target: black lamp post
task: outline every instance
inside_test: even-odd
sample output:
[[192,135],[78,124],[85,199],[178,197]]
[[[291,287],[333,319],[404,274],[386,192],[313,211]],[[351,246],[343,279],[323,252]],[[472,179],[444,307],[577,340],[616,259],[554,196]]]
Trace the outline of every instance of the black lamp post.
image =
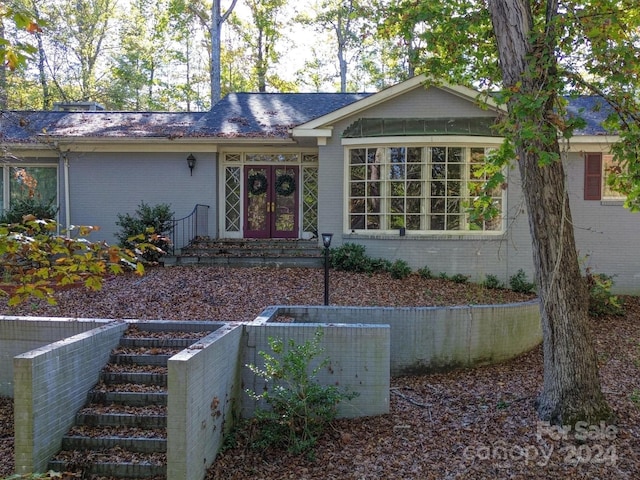
[[329,305],[329,250],[333,234],[331,233],[322,233],[321,235],[325,251],[324,268],[324,304],[325,306]]

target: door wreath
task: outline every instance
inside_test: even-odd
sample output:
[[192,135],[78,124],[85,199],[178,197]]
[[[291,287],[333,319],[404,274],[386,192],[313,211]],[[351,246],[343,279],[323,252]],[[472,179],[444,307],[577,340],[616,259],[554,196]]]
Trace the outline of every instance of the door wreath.
[[248,189],[251,194],[255,196],[260,195],[266,192],[268,187],[268,182],[266,177],[263,173],[260,172],[249,175],[248,180]]
[[288,174],[283,174],[278,177],[276,181],[275,188],[276,193],[281,196],[290,196],[295,192],[296,186],[295,180],[293,176]]

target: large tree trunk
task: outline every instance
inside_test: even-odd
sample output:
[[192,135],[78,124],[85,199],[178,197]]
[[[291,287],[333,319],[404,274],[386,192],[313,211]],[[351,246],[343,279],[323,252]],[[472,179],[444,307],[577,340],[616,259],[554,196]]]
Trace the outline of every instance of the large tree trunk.
[[221,96],[221,32],[222,26],[232,12],[238,0],[232,0],[231,4],[224,14],[221,14],[221,0],[215,0],[212,2],[211,15],[211,22],[209,27],[209,31],[211,39],[210,72],[211,108],[220,100]]
[[[538,403],[538,412],[541,419],[554,423],[571,425],[580,420],[596,422],[609,416],[610,410],[601,392],[595,349],[592,344],[588,325],[588,291],[579,267],[568,197],[555,124],[554,103],[557,97],[556,60],[553,52],[556,45],[553,29],[553,20],[557,14],[557,0],[547,0],[547,31],[535,32],[538,40],[533,40],[533,17],[529,0],[489,0],[489,6],[497,42],[505,89],[510,89],[513,94],[508,102],[509,118],[513,121],[514,137],[533,246],[533,256],[539,292],[543,334],[544,366],[543,388]],[[532,108],[530,103],[524,119],[522,115],[528,101],[534,98],[542,100],[542,104]],[[522,134],[525,130],[538,132],[533,138]],[[545,158],[555,158],[550,163]]]
[[[0,110],[8,110],[8,95],[7,97],[8,86],[6,66],[2,63],[0,66]],[[0,38],[5,39],[5,31],[4,24],[1,17],[0,20]]]

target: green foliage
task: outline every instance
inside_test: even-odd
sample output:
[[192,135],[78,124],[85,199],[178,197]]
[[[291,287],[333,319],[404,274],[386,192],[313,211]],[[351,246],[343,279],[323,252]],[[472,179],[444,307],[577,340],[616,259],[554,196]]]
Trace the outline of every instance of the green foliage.
[[428,266],[424,266],[417,270],[418,275],[423,278],[428,279],[429,279],[433,278],[433,274]]
[[519,293],[529,293],[533,291],[536,287],[535,283],[529,282],[526,274],[523,269],[519,269],[517,273],[510,277],[509,284],[512,290]]
[[640,407],[640,389],[637,388],[636,387],[630,395],[630,399],[639,409]]
[[624,315],[624,308],[622,302],[619,298],[611,293],[611,289],[614,284],[612,277],[601,273],[594,273],[587,271],[586,279],[589,290],[589,313],[594,316],[615,315]]
[[68,285],[81,284],[86,288],[93,290],[100,290],[105,275],[122,274],[126,268],[135,270],[140,275],[145,270],[131,251],[99,242],[90,242],[86,237],[98,227],[75,227],[63,235],[56,235],[57,223],[52,220],[37,219],[32,216],[27,216],[22,223],[0,224],[0,279],[4,287],[0,293],[10,292],[9,305],[14,306],[24,302],[31,297],[44,299],[51,304],[55,304],[54,288]]
[[500,289],[504,288],[504,284],[499,280],[497,276],[491,274],[487,274],[485,279],[483,283],[482,282],[483,287],[487,288],[488,289]]
[[331,266],[337,270],[348,271],[358,273],[370,273],[384,271],[389,271],[392,264],[388,260],[380,258],[375,259],[366,255],[364,246],[352,243],[346,243],[339,247],[331,249]]
[[11,201],[11,208],[3,213],[0,217],[0,223],[8,224],[13,223],[21,223],[25,216],[31,215],[38,219],[45,219],[50,220],[55,219],[58,209],[52,202],[44,203],[32,197],[28,197],[22,199]]
[[449,280],[449,277],[447,273],[445,272],[441,272],[438,274],[438,278],[444,280]]
[[467,283],[470,277],[462,274],[457,273],[459,274],[455,274],[448,278],[452,281],[455,283],[459,283],[461,284],[463,283]]
[[337,270],[356,272],[366,272],[370,271],[370,267],[371,259],[366,255],[364,246],[352,243],[346,243],[341,246],[336,248],[332,248],[330,257],[331,267]]
[[265,402],[270,408],[256,410],[254,422],[256,429],[252,444],[256,448],[262,449],[271,446],[284,448],[293,453],[302,453],[311,450],[322,432],[335,418],[339,402],[355,398],[356,394],[342,391],[335,385],[323,386],[318,383],[317,374],[331,363],[328,357],[318,363],[316,359],[323,351],[320,345],[324,332],[319,328],[315,333],[314,338],[298,345],[291,338],[287,344],[281,339],[269,338],[269,344],[273,354],[261,351],[260,355],[264,360],[264,368],[253,365],[247,367],[256,375],[263,378],[266,383],[265,390],[260,393],[247,390],[248,394],[254,399]]
[[157,262],[162,255],[166,254],[167,250],[170,245],[170,238],[166,235],[170,234],[173,227],[173,220],[174,214],[169,205],[164,203],[153,206],[148,205],[143,200],[137,209],[135,215],[125,214],[118,214],[118,220],[116,223],[121,229],[116,235],[121,247],[136,250],[141,239],[155,247],[154,249],[147,249],[142,256],[148,262]]
[[397,259],[392,263],[388,269],[389,272],[394,279],[403,279],[410,275],[412,271],[410,267],[407,262],[401,259]]

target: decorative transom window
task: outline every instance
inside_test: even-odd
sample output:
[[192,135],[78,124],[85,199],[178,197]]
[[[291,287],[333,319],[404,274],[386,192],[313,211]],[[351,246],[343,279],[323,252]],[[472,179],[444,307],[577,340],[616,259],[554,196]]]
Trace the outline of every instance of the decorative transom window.
[[[379,146],[348,149],[348,228],[353,231],[382,231],[396,230],[403,227],[408,231],[425,232],[502,231],[502,219],[500,215],[490,220],[472,220],[468,211],[473,197],[477,195],[485,180],[482,168],[485,155],[489,149],[482,147],[432,146]],[[500,188],[490,194],[498,211],[502,211],[503,193]]]

